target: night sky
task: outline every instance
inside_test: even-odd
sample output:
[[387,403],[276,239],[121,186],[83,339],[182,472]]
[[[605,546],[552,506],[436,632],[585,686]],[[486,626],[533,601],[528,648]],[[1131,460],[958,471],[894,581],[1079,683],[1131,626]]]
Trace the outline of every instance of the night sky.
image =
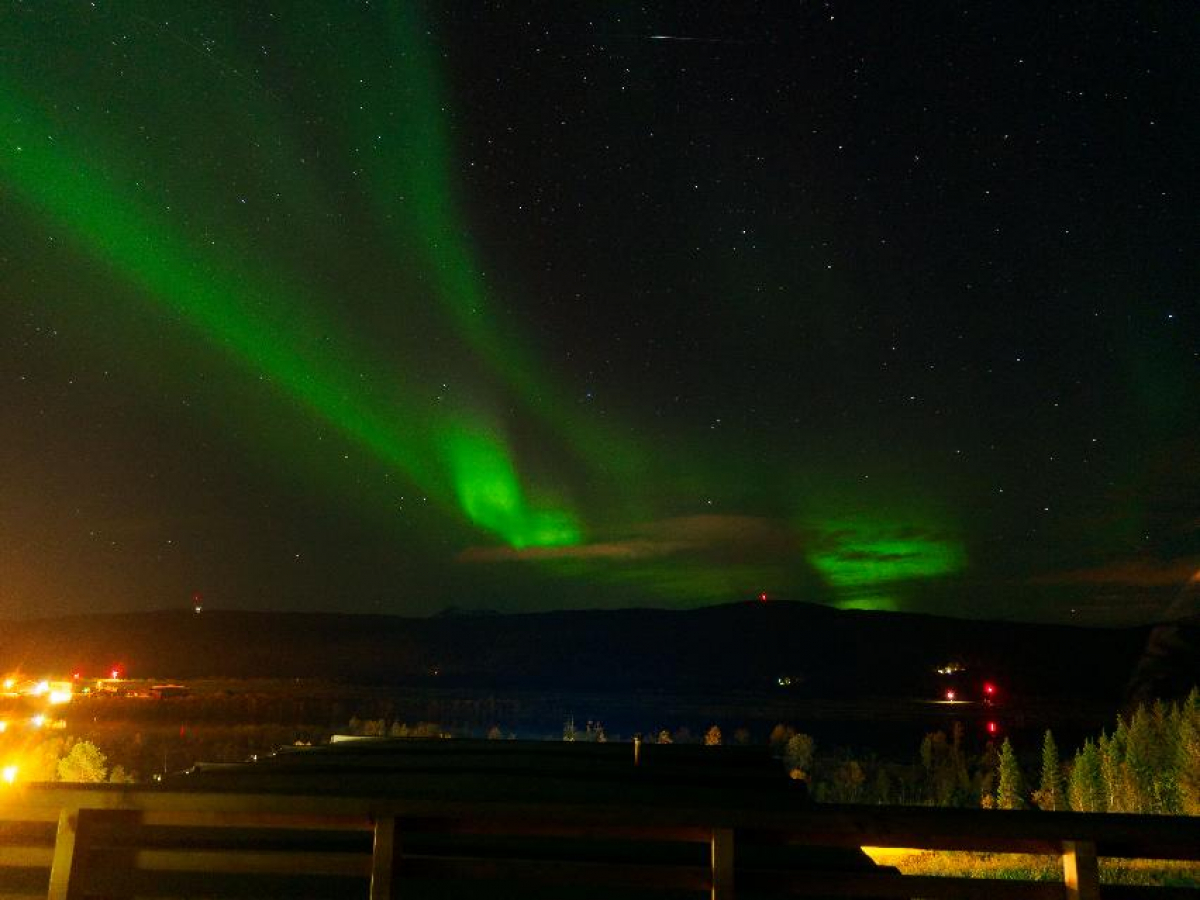
[[1200,329],[1198,325],[1195,58],[1200,22],[1193,2],[1035,4],[914,2],[636,3],[69,2],[0,2],[0,617],[189,606],[429,614],[448,607],[518,610],[632,606],[689,607],[768,595],[848,607],[1097,624],[1139,623],[1196,611],[1200,544]]

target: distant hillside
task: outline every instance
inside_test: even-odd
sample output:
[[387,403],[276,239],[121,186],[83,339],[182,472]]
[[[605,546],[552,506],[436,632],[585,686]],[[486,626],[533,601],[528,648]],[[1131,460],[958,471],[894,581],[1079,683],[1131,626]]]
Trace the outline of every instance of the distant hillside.
[[804,694],[897,696],[932,690],[932,667],[956,659],[968,665],[971,679],[999,678],[1011,693],[1117,698],[1143,655],[1148,628],[1112,630],[974,621],[892,613],[840,611],[820,606],[776,601],[677,611],[641,609],[474,616],[466,614],[420,619],[384,616],[220,611],[95,615],[0,623],[0,669],[100,674],[119,663],[130,677],[331,677],[359,683],[578,688],[625,688],[752,689],[772,685],[780,675],[792,676]]

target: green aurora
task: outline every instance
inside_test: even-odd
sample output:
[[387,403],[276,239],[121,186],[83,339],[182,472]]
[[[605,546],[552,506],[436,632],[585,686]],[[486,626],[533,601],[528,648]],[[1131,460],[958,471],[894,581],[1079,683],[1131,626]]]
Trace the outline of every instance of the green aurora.
[[[150,207],[112,185],[134,180],[117,176],[118,165],[90,165],[86,153],[38,113],[37,105],[7,87],[0,89],[0,113],[9,124],[0,172],[33,205],[68,229],[79,245],[164,308],[190,323],[211,345],[275,383],[294,403],[330,423],[444,503],[454,499],[468,519],[516,547],[570,543],[580,540],[580,531],[569,511],[532,509],[502,433],[465,409],[436,408],[423,398],[434,394],[427,386],[394,393],[386,409],[361,392],[353,373],[364,364],[328,340],[335,327],[298,312],[313,308],[302,288],[277,275],[264,283],[250,259],[235,261],[200,248]],[[439,222],[428,242],[436,246],[448,233]],[[476,330],[470,331],[472,345],[486,339]]]
[[[429,608],[471,597],[479,585],[545,598],[525,604],[692,605],[768,594],[864,610],[961,609],[960,584],[1078,568],[1149,539],[1156,507],[1142,500],[1105,507],[1119,491],[1179,494],[1170,455],[1143,467],[1134,428],[1103,430],[1104,407],[1050,364],[1053,390],[1029,387],[1014,362],[1022,340],[1006,334],[1002,360],[973,341],[958,292],[930,314],[928,347],[918,334],[924,283],[893,296],[898,231],[864,224],[788,169],[805,152],[757,147],[758,131],[738,129],[745,102],[699,119],[717,151],[708,155],[685,111],[662,123],[663,111],[709,102],[691,83],[660,102],[657,86],[687,68],[671,53],[693,53],[704,71],[740,46],[610,41],[615,75],[598,100],[604,57],[570,84],[536,73],[552,102],[525,92],[516,108],[489,106],[520,70],[471,61],[479,46],[505,60],[504,40],[436,8],[406,3],[343,10],[307,0],[285,6],[216,12],[148,3],[23,12],[0,64],[0,194],[8,205],[0,235],[31,259],[4,295],[61,322],[85,361],[62,351],[62,368],[122,369],[113,394],[135,406],[165,385],[202,385],[200,407],[163,413],[168,424],[201,417],[215,444],[275,478],[262,495],[349,507],[362,531],[330,537],[313,524],[310,544],[352,545],[369,531],[365,560],[398,558],[396,597],[448,586]],[[1149,422],[1162,445],[1178,439],[1197,401],[1190,344],[1150,328],[1123,348],[1135,423]],[[542,193],[577,235],[557,251],[558,223],[507,228],[496,206]],[[509,150],[543,118],[564,136],[553,152]],[[1087,548],[1070,543],[1073,520],[1057,520],[1060,505],[1086,509]],[[163,577],[162,593],[205,579],[201,563]],[[1059,399],[1075,391],[1081,427],[1061,428]],[[1196,544],[1172,522],[1170,556],[1187,557]],[[969,373],[980,358],[988,374],[944,384],[942,370]],[[162,504],[149,487],[128,501],[147,510]],[[811,149],[827,139],[806,127],[792,142]],[[576,268],[529,288],[530,273]],[[757,191],[763,227],[744,215]],[[1067,457],[1082,460],[1068,476],[1055,468]],[[565,48],[553,64],[584,66]],[[71,518],[60,510],[46,527],[52,533]],[[954,291],[979,275],[954,271]],[[1124,342],[1120,319],[1104,341]],[[656,199],[634,214],[639,191]],[[432,510],[415,518],[416,496]]]
[[[104,264],[165,316],[184,322],[221,357],[273,383],[286,402],[342,432],[435,501],[515,549],[580,545],[590,529],[562,498],[570,493],[518,464],[499,417],[479,405],[449,402],[420,367],[406,366],[384,394],[363,390],[357,372],[389,370],[370,347],[359,347],[322,308],[303,275],[283,267],[267,268],[253,251],[228,252],[251,242],[234,227],[224,240],[200,241],[188,222],[208,218],[203,188],[169,167],[157,187],[136,176],[154,163],[104,126],[69,127],[50,118],[10,77],[0,86],[0,113],[7,123],[0,175],[36,212],[66,229],[79,249]],[[321,36],[336,46],[326,58],[349,62],[326,72],[338,95],[357,99],[329,110],[341,120],[345,151],[362,166],[364,194],[388,240],[426,273],[424,294],[401,302],[434,301],[463,361],[483,373],[485,382],[504,385],[526,414],[546,424],[556,444],[590,469],[624,487],[609,506],[649,513],[635,482],[647,476],[646,452],[617,427],[602,427],[579,416],[519,338],[496,325],[465,222],[459,219],[451,170],[453,153],[444,123],[445,107],[435,61],[408,6],[383,13],[386,26],[373,33],[374,49],[355,45],[351,32]],[[665,599],[701,600],[822,580],[842,605],[891,607],[895,601],[883,591],[901,581],[952,574],[962,568],[962,552],[947,543],[893,537],[904,525],[873,525],[837,518],[835,501],[830,518],[817,528],[823,550],[792,550],[786,559],[715,562],[679,547],[647,560],[534,559],[552,577],[627,584]],[[676,493],[690,483],[720,483],[719,461],[675,456],[660,467],[675,473]],[[322,187],[300,166],[275,164],[289,154],[274,152],[271,167],[294,195],[318,205]],[[285,118],[265,94],[236,85],[239,98],[251,98],[244,117],[260,125]],[[287,129],[276,124],[269,145],[288,146]],[[304,30],[287,35],[297,45],[313,39]],[[557,502],[536,503],[530,495],[559,497]],[[377,66],[380,55],[398,61],[396,66]],[[606,521],[618,512],[601,510]]]
[[965,551],[959,540],[926,523],[885,518],[849,517],[828,519],[812,525],[817,535],[817,549],[810,552],[809,558],[814,568],[821,573],[835,590],[842,608],[898,610],[901,606],[894,591],[915,582],[959,574],[966,566]]

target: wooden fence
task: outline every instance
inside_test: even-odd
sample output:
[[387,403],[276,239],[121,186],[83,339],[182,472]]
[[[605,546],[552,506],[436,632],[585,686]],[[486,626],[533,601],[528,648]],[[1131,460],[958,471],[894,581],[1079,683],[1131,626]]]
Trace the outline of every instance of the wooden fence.
[[[0,789],[0,885],[14,873],[40,872],[50,900],[140,895],[130,879],[202,877],[341,879],[375,900],[406,896],[405,883],[422,879],[488,879],[504,883],[606,886],[618,897],[628,888],[692,891],[719,900],[774,895],[899,898],[1067,899],[1200,897],[1195,889],[1100,885],[1098,857],[1200,860],[1200,820],[1190,818],[864,806],[808,806],[794,810],[671,808],[601,804],[437,803],[426,800],[162,790],[129,786],[17,785]],[[770,865],[771,851],[792,848],[857,848],[861,846],[895,847],[1044,854],[1061,859],[1062,882],[1034,882],[902,875],[889,868]],[[477,851],[488,836],[524,840],[516,852]],[[691,864],[659,848],[688,845]],[[611,851],[621,846],[638,848],[635,856]],[[430,835],[444,843],[431,852]]]

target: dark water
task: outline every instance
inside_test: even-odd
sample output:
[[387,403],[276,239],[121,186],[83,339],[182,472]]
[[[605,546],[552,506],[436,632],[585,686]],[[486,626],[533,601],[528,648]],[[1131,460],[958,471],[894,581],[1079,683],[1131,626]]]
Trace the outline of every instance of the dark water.
[[654,741],[664,729],[676,740],[700,741],[711,726],[719,727],[727,744],[741,737],[762,746],[779,723],[813,736],[823,753],[841,751],[898,762],[912,762],[925,734],[962,725],[967,749],[981,749],[987,741],[1010,737],[1020,753],[1038,752],[1044,730],[1051,728],[1064,755],[1114,723],[1117,706],[1033,698],[987,706],[977,703],[940,703],[928,698],[819,698],[792,691],[560,691],[360,687],[324,682],[225,682],[194,685],[191,697],[166,700],[121,698],[77,701],[66,711],[70,733],[94,733],[97,740],[113,744],[113,735],[160,734],[171,755],[195,752],[208,759],[220,748],[222,757],[254,742],[253,753],[266,749],[262,741],[321,740],[330,733],[349,732],[351,717],[404,724],[435,723],[440,729],[459,736],[483,737],[495,727],[505,736],[536,740],[562,740],[565,722],[572,719],[579,739],[587,739],[588,722],[601,725],[608,741],[631,740],[635,733]]
[[737,729],[745,729],[752,743],[765,743],[774,725],[784,724],[813,736],[820,745],[906,758],[914,754],[925,734],[938,730],[950,731],[956,722],[962,723],[968,743],[984,744],[988,739],[1010,737],[1015,744],[1040,746],[1043,731],[1052,728],[1061,747],[1072,747],[1112,726],[1117,706],[1032,700],[987,706],[977,703],[941,703],[919,698],[825,699],[801,696],[782,690],[777,693],[748,692],[684,693],[675,691],[597,692],[488,692],[461,690],[400,692],[365,702],[362,717],[381,717],[408,722],[431,721],[481,737],[493,726],[524,739],[561,739],[566,720],[572,718],[577,732],[584,733],[589,722],[601,724],[609,740],[627,740],[638,733],[651,740],[664,729],[673,734],[683,727],[698,741],[713,724],[719,727],[726,742],[732,741]]

